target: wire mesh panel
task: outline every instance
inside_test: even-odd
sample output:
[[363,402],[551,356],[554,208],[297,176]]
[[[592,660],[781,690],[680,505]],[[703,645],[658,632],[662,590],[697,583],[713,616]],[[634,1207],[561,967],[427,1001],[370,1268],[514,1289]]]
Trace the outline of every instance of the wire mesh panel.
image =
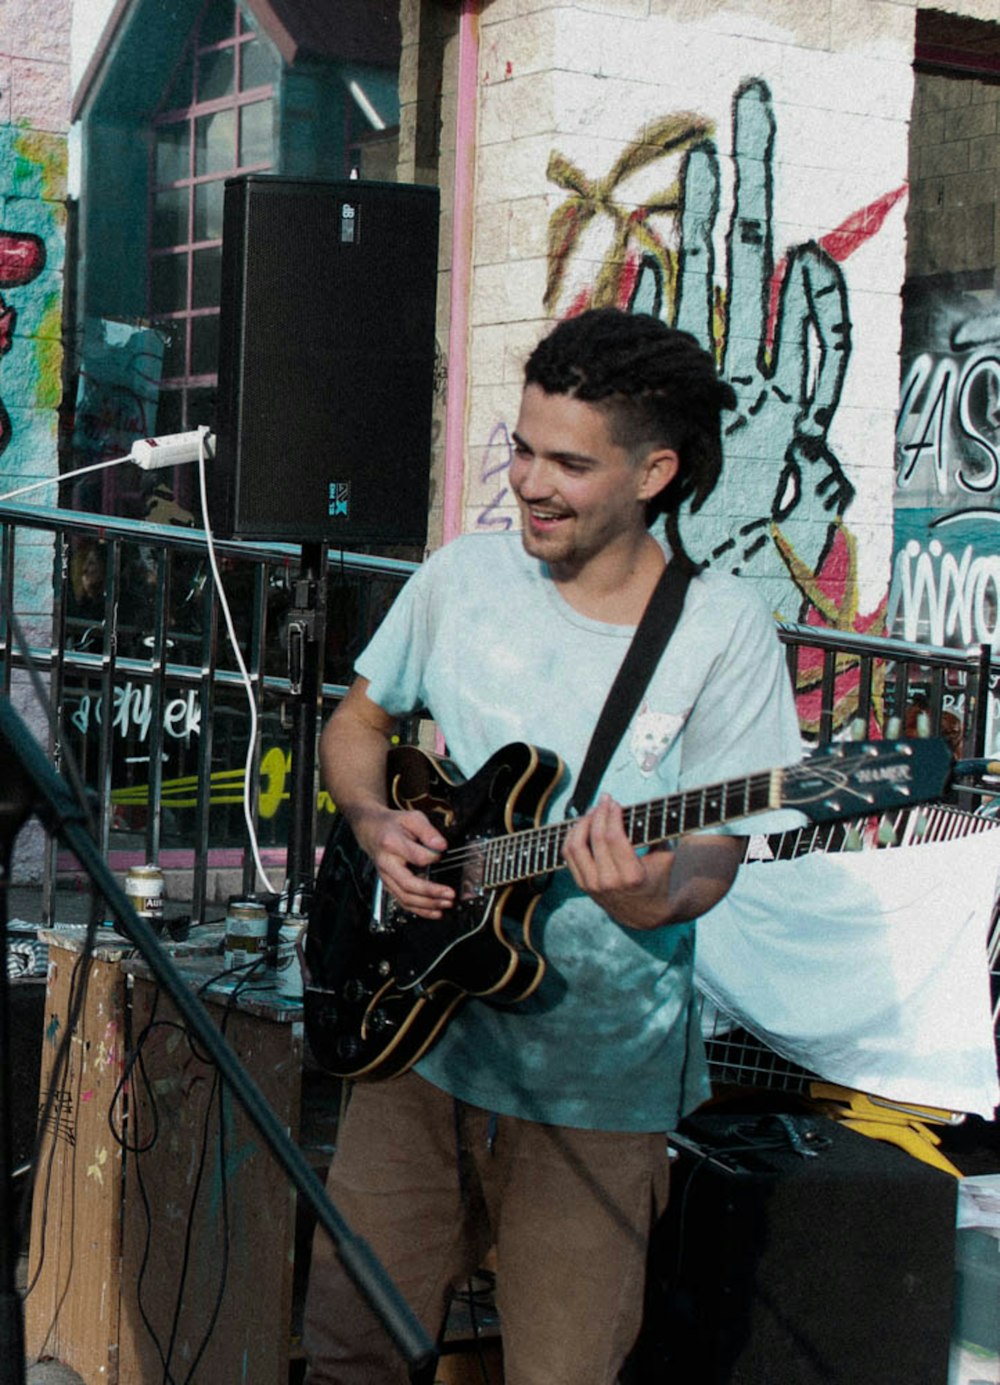
[[[750,838],[745,862],[754,869],[765,869],[769,861],[796,859],[816,851],[832,853],[854,850],[883,850],[957,840],[996,829],[997,821],[986,812],[975,813],[948,804],[906,807],[874,817],[811,825],[783,833]],[[819,1075],[781,1056],[706,997],[701,997],[702,1031],[706,1047],[710,1077],[714,1087],[739,1086],[806,1094]],[[993,1023],[1000,1057],[1000,893],[995,900],[989,928],[987,946]]]

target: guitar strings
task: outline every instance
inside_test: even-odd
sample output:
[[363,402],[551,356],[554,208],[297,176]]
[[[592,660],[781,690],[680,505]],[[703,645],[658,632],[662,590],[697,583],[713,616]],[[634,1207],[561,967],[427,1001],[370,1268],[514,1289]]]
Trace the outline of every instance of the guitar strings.
[[[440,861],[431,864],[424,873],[427,878],[436,878],[473,862],[482,861],[485,875],[500,857],[525,859],[562,842],[575,820],[566,820],[553,824],[537,824],[500,837],[476,838],[446,852]],[[665,840],[688,829],[679,825],[686,817],[688,808],[696,803],[703,806],[716,794],[724,800],[731,781],[723,781],[700,789],[685,791],[665,799],[655,799],[624,809],[631,824],[660,815],[663,827],[671,815],[671,805],[679,819],[678,830],[650,840]],[[831,764],[816,763],[824,757],[814,755],[799,764],[784,768],[781,772],[786,781],[794,782],[809,777],[825,778],[830,789],[844,789],[843,777],[852,773],[860,765],[871,763],[871,750],[846,754],[839,745]],[[770,785],[772,770],[752,774],[739,781],[746,796]],[[534,869],[524,869],[513,876],[505,875],[505,882],[509,883],[564,866],[560,860]],[[759,808],[744,807],[745,815],[750,816],[771,806],[766,802]]]
[[[427,878],[436,878],[462,865],[481,860],[486,869],[501,855],[525,857],[551,845],[560,845],[574,824],[573,819],[553,824],[537,824],[500,837],[484,837],[473,839],[447,851],[440,861],[431,864],[424,873]],[[646,819],[646,829],[658,815],[664,827],[673,813],[683,820],[689,808],[696,803],[703,806],[717,793],[724,797],[727,785],[724,781],[720,784],[683,792],[665,799],[655,799],[625,808],[626,817],[633,823]],[[764,771],[739,781],[746,796],[770,784],[771,771]],[[540,870],[526,870],[514,878],[529,878]],[[555,869],[564,863],[559,860],[545,869]],[[684,829],[679,826],[675,835],[680,835]]]

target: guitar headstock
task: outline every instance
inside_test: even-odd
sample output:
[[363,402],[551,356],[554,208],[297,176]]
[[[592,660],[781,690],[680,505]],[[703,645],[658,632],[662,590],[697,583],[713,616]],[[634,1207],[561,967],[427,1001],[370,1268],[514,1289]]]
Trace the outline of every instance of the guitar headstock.
[[940,737],[934,738],[832,743],[815,751],[799,765],[783,772],[782,805],[799,809],[815,822],[865,815],[922,802],[941,796],[950,781],[953,761],[949,745]]

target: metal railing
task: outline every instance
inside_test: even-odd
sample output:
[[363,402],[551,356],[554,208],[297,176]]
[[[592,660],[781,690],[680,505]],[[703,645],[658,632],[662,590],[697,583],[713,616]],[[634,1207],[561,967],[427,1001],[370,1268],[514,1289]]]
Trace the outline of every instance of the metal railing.
[[[0,692],[12,697],[61,770],[75,764],[91,796],[98,844],[114,870],[145,860],[189,872],[192,919],[203,919],[214,872],[238,870],[248,892],[256,882],[242,806],[249,773],[249,803],[262,854],[278,871],[286,866],[290,808],[305,795],[314,841],[332,807],[311,772],[308,784],[294,778],[294,720],[301,701],[303,551],[293,545],[216,541],[216,554],[247,672],[246,684],[229,644],[202,531],[10,503],[0,506]],[[988,646],[966,651],[781,623],[804,735],[823,745],[858,722],[875,735],[897,718],[902,731],[947,735],[957,755],[980,756],[988,752],[990,684],[1000,672]],[[325,603],[317,627],[323,677],[312,712],[318,725],[346,690],[354,660],[415,563],[337,551],[325,556]],[[43,914],[51,920],[55,881],[74,865],[49,841],[43,864]],[[44,700],[28,674],[35,669],[44,683]],[[249,755],[252,701],[258,727]],[[51,605],[51,616],[31,616]]]
[[[204,918],[211,872],[240,870],[246,892],[257,885],[242,808],[248,774],[250,811],[263,856],[277,871],[285,864],[289,813],[296,793],[305,793],[321,817],[332,808],[314,783],[294,783],[294,720],[302,698],[302,641],[314,634],[322,643],[326,679],[320,686],[313,719],[319,723],[345,691],[353,659],[415,564],[403,560],[342,552],[326,555],[325,610],[308,635],[301,592],[303,551],[290,544],[214,541],[216,557],[247,675],[245,680],[229,641],[202,531],[54,509],[0,504],[0,693],[11,696],[60,769],[76,767],[89,792],[98,844],[114,870],[144,860],[191,873],[192,919]],[[50,841],[43,866],[43,913],[49,918],[55,879],[75,867]],[[51,616],[28,615],[51,601]],[[42,677],[44,696],[29,673]],[[249,745],[253,719],[259,732]]]
[[898,721],[898,734],[944,735],[956,755],[980,757],[994,752],[1000,716],[991,717],[990,698],[1000,682],[1000,659],[994,657],[990,645],[976,645],[964,650],[782,622],[777,629],[786,650],[790,675],[797,693],[800,721],[809,740],[825,745],[853,722],[877,733]]

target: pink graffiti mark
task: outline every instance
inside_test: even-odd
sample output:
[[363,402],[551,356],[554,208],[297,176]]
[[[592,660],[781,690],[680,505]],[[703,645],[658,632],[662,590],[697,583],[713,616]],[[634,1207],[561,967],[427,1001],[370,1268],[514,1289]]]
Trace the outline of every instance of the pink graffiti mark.
[[[829,551],[819,570],[813,573],[806,570],[780,534],[775,538],[794,582],[808,602],[804,623],[819,628],[834,628],[862,635],[883,635],[888,598],[887,591],[873,612],[864,613],[859,608],[859,583],[856,539],[842,526],[838,525]],[[803,648],[797,668],[797,707],[803,728],[814,730],[819,726],[823,700],[824,657],[822,650]],[[838,660],[834,694],[834,726],[840,729],[855,712],[860,688],[860,657],[848,655]],[[877,719],[880,714],[881,681],[877,674],[870,734],[877,735]]]
[[[887,602],[887,592],[872,612],[860,612],[856,555],[845,531],[838,531],[820,571],[796,582],[808,602],[806,623],[820,627],[832,627],[862,634],[883,634]],[[840,264],[880,232],[889,213],[907,193],[905,183],[851,214],[817,243]],[[799,670],[798,709],[804,725],[818,724],[820,697],[821,657],[818,651],[806,654]],[[850,714],[860,685],[860,664],[847,659],[835,679],[835,724],[842,724],[843,717]],[[767,337],[769,349],[773,346],[781,284],[787,269],[787,257],[778,263],[771,281]],[[817,665],[809,668],[810,657]]]
[[838,227],[820,239],[819,243],[837,262],[842,262],[880,231],[890,211],[900,201],[907,191],[907,184],[903,185],[882,196],[850,216]]
[[633,251],[628,253],[621,271],[617,288],[618,298],[617,307],[627,310],[638,281],[642,261],[640,256]]
[[[837,227],[819,239],[818,245],[840,264],[880,231],[889,213],[906,194],[908,184],[903,184],[850,215]],[[787,256],[783,256],[775,267],[770,283],[767,330],[768,349],[772,348],[776,327],[779,296],[788,265]]]
[[46,256],[44,242],[35,234],[0,231],[0,287],[22,286],[32,281],[41,271],[45,264]]
[[[0,231],[0,287],[19,287],[31,282],[43,269],[46,257],[44,242],[35,234]],[[0,357],[11,350],[16,321],[16,312],[0,297]],[[0,455],[10,442],[12,430],[8,413],[0,399]]]
[[95,1094],[93,1090],[87,1090],[81,1094],[81,1102],[88,1102],[94,1099]]
[[16,313],[14,309],[6,306],[1,296],[0,298],[0,320],[0,355],[7,353],[11,348],[13,341],[13,334],[16,321]]
[[589,289],[583,289],[576,296],[571,303],[566,313],[566,317],[571,318],[581,314],[591,306],[591,294]]

